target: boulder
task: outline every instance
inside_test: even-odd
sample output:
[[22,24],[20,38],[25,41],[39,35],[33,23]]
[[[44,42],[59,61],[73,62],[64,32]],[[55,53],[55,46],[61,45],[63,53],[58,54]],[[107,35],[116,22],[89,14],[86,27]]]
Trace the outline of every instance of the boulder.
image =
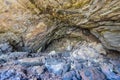
[[120,26],[101,26],[97,28],[93,28],[91,31],[102,43],[106,48],[114,50],[120,51]]
[[87,69],[83,69],[80,73],[81,76],[83,80],[105,80],[105,75],[97,69],[95,68],[89,68]]

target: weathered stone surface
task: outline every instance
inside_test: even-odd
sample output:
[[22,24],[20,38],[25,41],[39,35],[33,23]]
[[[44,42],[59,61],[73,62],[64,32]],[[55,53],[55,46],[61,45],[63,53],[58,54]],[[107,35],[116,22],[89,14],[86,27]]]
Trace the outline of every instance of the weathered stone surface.
[[44,61],[43,63],[44,57],[37,57],[35,58],[26,58],[18,60],[17,63],[22,65],[23,66],[29,67],[32,66],[36,66],[43,65]]
[[36,66],[29,68],[29,73],[30,71],[34,74],[35,73],[38,75],[40,75],[45,72],[45,66]]
[[109,65],[111,64],[107,65],[102,65],[101,70],[102,68],[102,72],[106,75],[107,79],[113,80],[111,79],[119,80],[120,78],[120,74],[115,71],[114,72],[113,65]]
[[[4,3],[0,9],[0,43],[7,42],[12,46],[13,51],[26,51],[24,52],[10,52],[5,54],[1,53],[10,49],[7,44],[0,46],[0,80],[63,80],[82,80],[80,79],[87,80],[108,80],[106,79],[113,80],[113,79],[120,80],[120,59],[119,55],[114,54],[115,56],[119,56],[115,59],[110,55],[108,59],[106,52],[101,44],[92,42],[91,39],[92,38],[89,32],[89,30],[99,39],[106,48],[114,50],[120,51],[120,44],[119,46],[120,38],[120,10],[120,0],[62,0],[17,0],[19,4],[13,2],[16,0],[5,0],[0,0],[0,4],[3,1]],[[41,56],[42,53],[28,53],[31,52],[37,52],[44,51],[46,48],[49,52],[49,49],[53,51],[48,55]],[[66,50],[57,54],[54,50],[55,48],[59,50]],[[77,45],[78,42],[81,42],[80,44]],[[85,40],[86,42],[81,43]],[[62,41],[59,43],[60,39]],[[82,35],[82,33],[86,35]],[[84,28],[85,30],[81,29]],[[49,48],[52,47],[52,49]]]
[[97,28],[93,28],[91,31],[96,37],[100,39],[104,46],[108,48],[108,49],[112,49],[115,50],[120,51],[120,26],[101,26]]
[[65,73],[62,78],[64,80],[82,80],[82,79],[79,74],[80,73],[76,73],[76,71],[70,71],[66,73]]
[[4,44],[0,44],[0,51],[1,53],[5,53],[12,52],[13,48],[12,50],[12,45],[11,47],[9,43],[2,43]]
[[80,73],[81,76],[83,80],[105,80],[105,75],[103,73],[98,70],[94,68],[90,68],[86,69],[83,69]]
[[[99,1],[91,0],[83,0],[85,1],[78,0],[80,1],[75,0],[71,1],[69,0],[65,1],[61,0],[57,1],[47,0],[48,1],[40,0],[36,0],[38,1],[32,0],[34,1],[26,0],[27,4],[25,6],[25,1],[23,0],[19,0],[25,8],[29,9],[27,8],[29,7],[30,9],[28,10],[31,10],[36,13],[40,13],[38,14],[47,16],[47,20],[53,20],[54,23],[55,21],[58,27],[55,29],[61,29],[62,31],[62,28],[58,26],[66,26],[66,24],[70,26],[75,26],[89,29],[95,36],[99,38],[99,39],[103,44],[106,48],[115,50],[120,51],[120,44],[119,46],[120,38],[120,20],[119,22],[120,14],[119,16],[120,10],[120,1],[118,0],[110,1],[112,0],[103,0]],[[59,38],[60,37],[55,37],[57,38],[53,38],[52,40]],[[48,41],[49,36],[47,36],[46,37]],[[60,35],[55,35],[58,36]],[[52,6],[51,4],[52,2]],[[32,4],[32,8],[31,6]],[[49,33],[47,34],[49,35]],[[46,14],[48,15],[45,15]],[[62,23],[64,24],[61,24]]]
[[[94,43],[81,42],[83,43],[79,44],[78,49],[74,50],[73,53],[74,54],[71,54],[72,59],[73,58],[80,59],[88,59],[88,60],[97,58],[100,54],[100,53],[105,54],[106,54],[106,53],[101,44],[99,42],[99,44],[92,42]],[[102,51],[101,52],[101,50],[102,50]]]
[[25,52],[8,52],[10,53],[2,54],[0,57],[0,63],[3,62],[10,61],[14,60],[21,59],[28,56],[29,53]]
[[[120,40],[119,35],[120,37],[120,28],[120,24],[119,20],[120,16],[119,15],[120,11],[119,6],[120,6],[120,2],[119,0],[115,0],[113,1],[109,0],[105,1],[105,0],[100,1],[88,0],[83,1],[79,0],[80,1],[74,0],[73,1],[67,0],[65,1],[61,0],[57,1],[47,0],[48,1],[40,0],[18,0],[18,2],[16,2],[16,0],[11,1],[5,0],[7,1],[3,1],[5,10],[0,9],[2,12],[2,14],[0,14],[0,23],[1,21],[0,30],[0,37],[1,35],[0,42],[6,40],[10,39],[15,40],[16,43],[20,42],[21,40],[19,36],[23,36],[26,40],[23,41],[25,41],[25,45],[34,52],[39,52],[44,50],[49,44],[55,40],[59,39],[66,36],[69,31],[70,27],[79,27],[89,29],[103,44],[106,48],[119,51],[120,50],[120,46],[119,44]],[[80,37],[79,32],[74,34],[74,32],[73,32],[69,35],[75,37]],[[30,14],[32,13],[36,13],[40,15],[39,16],[35,16]],[[4,33],[7,37],[3,36]],[[110,7],[112,6],[110,5],[116,5],[114,6]],[[29,14],[26,12],[30,12]],[[11,35],[7,34],[10,33]],[[89,33],[88,31],[87,34]]]
[[7,66],[3,68],[1,68],[0,73],[0,79],[3,80],[28,80],[28,79],[25,72],[25,68],[22,67],[18,65],[14,67],[12,65],[10,70],[10,66]]
[[[26,52],[16,52],[6,53],[6,56],[0,56],[1,57],[0,60],[0,80],[4,80],[6,79],[11,80],[15,79],[15,80],[19,79],[31,80],[68,80],[107,80],[107,79],[111,80],[116,79],[114,80],[119,80],[120,78],[120,67],[119,63],[120,61],[119,57],[111,59],[110,56],[108,57],[101,56],[101,54],[98,54],[98,56],[93,56],[95,57],[91,59],[91,56],[81,55],[84,56],[84,60],[82,57],[76,56],[76,58],[73,58],[71,55],[74,54],[74,50],[73,52],[65,51],[67,52],[57,53],[57,52],[44,55],[40,55],[43,53],[34,53],[30,56],[31,55]],[[91,44],[89,42],[89,46],[84,44],[80,44],[85,46],[90,52],[92,47],[95,47]],[[66,53],[70,55],[70,56],[67,56],[65,55]],[[77,50],[82,49],[78,47]],[[98,48],[94,49],[96,52]],[[87,48],[88,47],[90,46],[91,45],[91,48]],[[5,61],[4,59],[6,58],[7,60]],[[83,53],[80,54],[84,54],[84,50]],[[113,54],[115,55],[114,52]],[[112,55],[111,57],[113,57]],[[8,56],[8,60],[7,58]],[[12,57],[9,57],[10,56]],[[96,65],[97,64],[99,65]]]
[[53,59],[49,59],[49,57],[46,61],[45,65],[49,72],[51,72],[58,75],[61,75],[67,72],[67,70],[68,72],[70,68],[70,64],[65,62],[65,60],[52,58]]

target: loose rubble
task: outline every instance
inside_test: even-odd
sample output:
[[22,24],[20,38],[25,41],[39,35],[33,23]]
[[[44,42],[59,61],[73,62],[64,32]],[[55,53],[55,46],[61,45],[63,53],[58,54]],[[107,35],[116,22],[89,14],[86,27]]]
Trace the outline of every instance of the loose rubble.
[[[98,48],[95,48],[94,43],[85,43],[81,44],[78,44],[80,45],[71,51],[57,52],[53,51],[48,54],[44,53],[37,53],[19,52],[9,52],[5,54],[0,56],[0,80],[120,80],[120,57],[119,57],[112,59],[108,57],[106,57],[99,52]],[[55,52],[54,53],[54,54],[51,53]]]

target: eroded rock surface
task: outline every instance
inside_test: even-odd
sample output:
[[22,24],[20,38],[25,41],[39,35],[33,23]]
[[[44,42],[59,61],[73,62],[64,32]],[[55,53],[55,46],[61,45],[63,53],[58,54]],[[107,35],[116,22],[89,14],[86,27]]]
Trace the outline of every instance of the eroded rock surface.
[[[61,0],[57,1],[47,0],[48,1],[40,0],[34,1],[28,0],[18,0],[18,2],[15,0],[10,1],[8,0],[2,0],[0,3],[1,4],[0,11],[1,9],[0,16],[0,23],[1,21],[0,29],[0,33],[1,39],[0,37],[0,42],[11,40],[12,44],[13,44],[13,42],[17,43],[13,45],[17,46],[15,45],[22,41],[21,40],[21,36],[23,37],[25,46],[26,46],[33,52],[37,52],[44,51],[48,45],[57,40],[64,37],[66,38],[66,36],[69,32],[71,26],[74,27],[89,29],[91,32],[93,34],[100,40],[105,47],[109,49],[114,50],[120,51],[120,24],[119,17],[120,10],[119,5],[120,7],[120,1],[118,0],[113,1],[109,0],[105,1],[106,0],[98,1],[91,0],[79,1],[74,0],[72,1],[68,1],[70,0],[65,1]],[[72,32],[70,35],[74,37],[78,37],[81,35],[77,35],[77,33]],[[21,43],[20,43],[18,47],[21,47],[24,45],[21,46]],[[21,49],[18,51],[23,50],[23,51],[25,50]],[[116,6],[111,6],[111,5],[115,5]]]
[[104,26],[99,26],[101,27],[95,28],[91,31],[96,37],[100,39],[104,46],[105,46],[109,49],[117,50],[120,51],[120,32],[119,34],[120,30],[120,26],[113,26],[115,27],[111,26],[106,26],[108,27]]
[[[0,80],[120,80],[120,56],[119,51],[117,55],[114,51],[110,51],[106,52],[105,48],[113,50],[120,51],[120,20],[119,22],[120,16],[119,14],[120,12],[119,8],[120,4],[120,0],[71,0],[73,1],[67,0],[65,1],[63,0],[9,0],[1,0],[0,3],[0,61]],[[42,54],[41,51],[46,51]],[[93,37],[94,34],[97,38]]]
[[[5,79],[12,80],[84,80],[107,80],[119,80],[120,78],[120,58],[119,56],[112,58],[109,56],[105,56],[105,54],[101,54],[96,47],[97,46],[101,45],[97,43],[89,43],[85,42],[78,45],[78,46],[71,51],[66,51],[58,53],[58,52],[53,51],[49,53],[37,53],[19,52],[15,53],[17,52],[6,53],[5,55],[9,58],[4,58],[4,56],[1,56],[0,61],[0,80],[7,80]],[[82,56],[75,56],[76,54],[80,55]],[[15,55],[11,57],[10,56],[10,55]],[[83,47],[85,48],[83,51]],[[91,54],[88,53],[91,52]],[[2,61],[3,59],[4,59],[4,61]],[[92,53],[91,51],[92,49]],[[82,47],[79,47],[80,46]]]

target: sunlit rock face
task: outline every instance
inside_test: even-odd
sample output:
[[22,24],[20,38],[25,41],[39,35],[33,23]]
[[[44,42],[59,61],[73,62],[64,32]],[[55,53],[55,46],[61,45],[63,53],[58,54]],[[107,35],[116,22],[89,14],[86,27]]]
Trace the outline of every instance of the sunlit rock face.
[[[13,1],[7,0],[1,0],[0,3],[0,30],[0,34],[1,38],[0,39],[0,43],[7,41],[11,43],[16,42],[17,45],[20,41],[21,41],[24,45],[19,44],[20,47],[25,46],[32,50],[34,52],[39,52],[45,50],[48,46],[50,44],[53,42],[57,42],[55,40],[68,36],[68,32],[70,27],[79,27],[87,29],[89,29],[93,35],[95,35],[107,49],[115,50],[120,51],[120,30],[120,25],[119,18],[120,18],[119,14],[120,12],[119,7],[120,1],[118,0],[110,1],[112,0],[106,0],[108,1],[103,0],[101,1],[87,0],[81,1],[83,0],[71,0],[73,1],[68,0],[64,1],[64,0],[53,1],[53,0],[26,0],[11,0]],[[74,35],[73,31],[70,35],[71,35],[76,38],[77,33]],[[116,6],[111,7],[111,5],[115,5]],[[82,35],[77,36],[78,37]]]
[[[23,4],[20,5],[23,5],[26,9],[27,7],[31,8],[29,10],[32,12],[39,14],[46,15],[46,14],[52,16],[51,20],[55,18],[56,20],[66,22],[64,21],[68,21],[67,25],[68,24],[71,25],[75,25],[80,27],[89,29],[103,44],[106,48],[119,51],[120,49],[119,43],[120,41],[119,33],[120,31],[120,23],[119,19],[120,17],[119,15],[120,11],[119,6],[120,8],[120,1],[118,0],[110,1],[112,0],[106,0],[108,1],[103,0],[101,1],[87,0],[81,1],[83,0],[65,0],[67,1],[61,0],[57,1],[49,0],[43,1],[45,0],[40,0],[34,1],[36,0],[31,1],[29,0],[23,1],[25,0],[20,0],[18,1]],[[23,3],[27,3],[26,5]],[[112,6],[113,5],[115,6]]]

